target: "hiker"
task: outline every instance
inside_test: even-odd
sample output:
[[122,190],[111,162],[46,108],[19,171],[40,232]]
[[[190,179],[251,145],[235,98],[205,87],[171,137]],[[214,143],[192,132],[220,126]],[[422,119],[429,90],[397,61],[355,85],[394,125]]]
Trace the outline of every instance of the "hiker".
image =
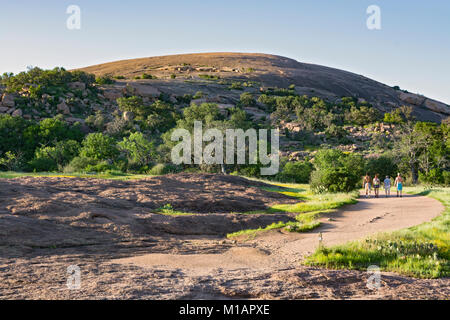
[[391,180],[389,176],[386,176],[386,179],[384,181],[384,188],[386,196],[386,198],[390,196],[391,184]]
[[397,197],[403,198],[402,197],[403,183],[403,179],[400,174],[399,172],[398,175],[395,181],[395,185],[397,189]]
[[366,198],[370,198],[371,190],[371,179],[368,173],[367,173],[363,180],[363,188],[365,189],[366,197]]
[[375,174],[375,176],[373,180],[373,189],[374,187],[375,198],[379,198],[380,181],[379,176],[378,178],[378,174]]

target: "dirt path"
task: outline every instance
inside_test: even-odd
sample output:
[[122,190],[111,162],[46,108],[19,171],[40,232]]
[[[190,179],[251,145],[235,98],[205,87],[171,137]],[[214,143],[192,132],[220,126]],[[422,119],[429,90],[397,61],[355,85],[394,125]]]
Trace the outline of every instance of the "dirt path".
[[295,233],[284,234],[279,231],[265,233],[250,241],[243,242],[223,253],[217,254],[151,254],[115,260],[114,263],[131,264],[143,267],[157,267],[181,269],[190,274],[198,276],[209,274],[216,271],[235,270],[239,268],[264,269],[275,269],[292,267],[306,255],[313,252],[318,245],[320,232],[323,236],[323,243],[328,246],[344,243],[348,241],[360,239],[379,232],[393,231],[417,225],[429,221],[440,215],[444,208],[440,202],[427,197],[406,195],[402,198],[372,198],[368,199],[361,197],[358,203],[344,208],[326,217],[321,218],[322,226],[312,232],[299,234]]

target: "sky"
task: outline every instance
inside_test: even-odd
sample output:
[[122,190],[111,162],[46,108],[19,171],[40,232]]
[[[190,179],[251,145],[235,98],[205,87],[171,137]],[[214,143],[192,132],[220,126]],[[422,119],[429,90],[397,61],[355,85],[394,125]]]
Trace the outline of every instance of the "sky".
[[[47,69],[59,66],[69,69],[118,60],[170,54],[205,52],[254,52],[281,55],[303,62],[328,66],[357,73],[392,86],[396,85],[411,92],[418,93],[450,104],[450,1],[446,0],[309,0],[229,0],[225,1],[207,0],[41,0],[0,0],[0,73],[25,71],[29,65]],[[71,30],[67,28],[68,13],[67,8],[71,5],[76,5],[81,9],[80,29]],[[370,30],[366,22],[370,15],[366,11],[371,4],[380,7],[380,29]]]

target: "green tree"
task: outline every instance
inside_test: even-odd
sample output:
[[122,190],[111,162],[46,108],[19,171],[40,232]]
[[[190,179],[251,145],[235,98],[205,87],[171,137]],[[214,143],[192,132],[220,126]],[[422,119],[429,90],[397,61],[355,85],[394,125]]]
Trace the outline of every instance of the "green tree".
[[30,169],[36,171],[40,172],[47,171],[54,171],[61,170],[74,158],[79,154],[80,145],[77,141],[71,140],[67,140],[65,141],[61,141],[56,143],[55,147],[47,146],[36,149],[35,156],[29,163]]
[[395,158],[389,155],[385,154],[378,157],[374,157],[370,158],[366,161],[364,172],[366,172],[373,176],[376,174],[379,174],[381,178],[387,176],[394,177],[397,175],[398,169],[396,161],[395,163]]
[[150,111],[151,110],[147,107],[149,106],[144,105],[142,98],[135,96],[131,96],[133,97],[124,97],[117,99],[117,102],[119,106],[119,109],[123,112],[128,111],[133,112],[133,114],[137,117],[135,118],[139,120],[143,120],[149,115]]
[[255,105],[256,103],[256,101],[254,97],[251,93],[247,92],[245,92],[240,95],[240,99],[239,104],[241,107],[251,107]]
[[346,154],[338,150],[330,149],[322,149],[315,155],[314,164],[316,170],[311,173],[311,188],[315,193],[328,192],[348,192],[356,188],[361,178],[364,165],[364,161],[360,155]]
[[113,160],[117,157],[119,152],[117,148],[116,142],[113,138],[103,134],[104,133],[92,133],[85,138],[82,143],[82,147],[80,152],[80,156],[97,160]]
[[128,137],[125,137],[122,141],[118,143],[119,149],[126,154],[128,161],[141,166],[146,166],[150,164],[156,157],[156,149],[153,143],[145,138],[143,134],[139,132],[133,133]]

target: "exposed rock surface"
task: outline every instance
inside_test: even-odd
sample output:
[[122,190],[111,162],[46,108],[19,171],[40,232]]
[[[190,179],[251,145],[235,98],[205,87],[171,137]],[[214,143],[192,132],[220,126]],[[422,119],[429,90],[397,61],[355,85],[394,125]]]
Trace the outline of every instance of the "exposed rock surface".
[[[296,84],[296,91],[300,94],[306,94],[310,96],[317,96],[331,100],[337,100],[344,96],[353,96],[370,103],[384,113],[402,105],[410,105],[414,107],[414,115],[423,120],[440,121],[449,115],[449,106],[443,103],[437,102],[422,96],[397,90],[381,83],[353,73],[328,67],[298,62],[292,59],[279,56],[264,54],[236,53],[206,53],[204,54],[193,54],[153,57],[120,61],[83,68],[82,70],[98,75],[124,76],[130,79],[138,75],[142,75],[145,70],[158,78],[158,80],[149,80],[153,89],[142,87],[142,81],[130,85],[145,95],[155,96],[158,90],[163,91],[169,82],[172,87],[172,92],[184,93],[202,90],[198,76],[206,73],[222,80],[239,81],[255,81],[260,83],[262,87],[281,87],[285,88],[292,84]],[[214,96],[215,90],[213,85],[202,89]],[[170,75],[176,72],[176,80],[170,80]],[[187,78],[192,83],[184,83]],[[190,85],[191,89],[185,90]]]

